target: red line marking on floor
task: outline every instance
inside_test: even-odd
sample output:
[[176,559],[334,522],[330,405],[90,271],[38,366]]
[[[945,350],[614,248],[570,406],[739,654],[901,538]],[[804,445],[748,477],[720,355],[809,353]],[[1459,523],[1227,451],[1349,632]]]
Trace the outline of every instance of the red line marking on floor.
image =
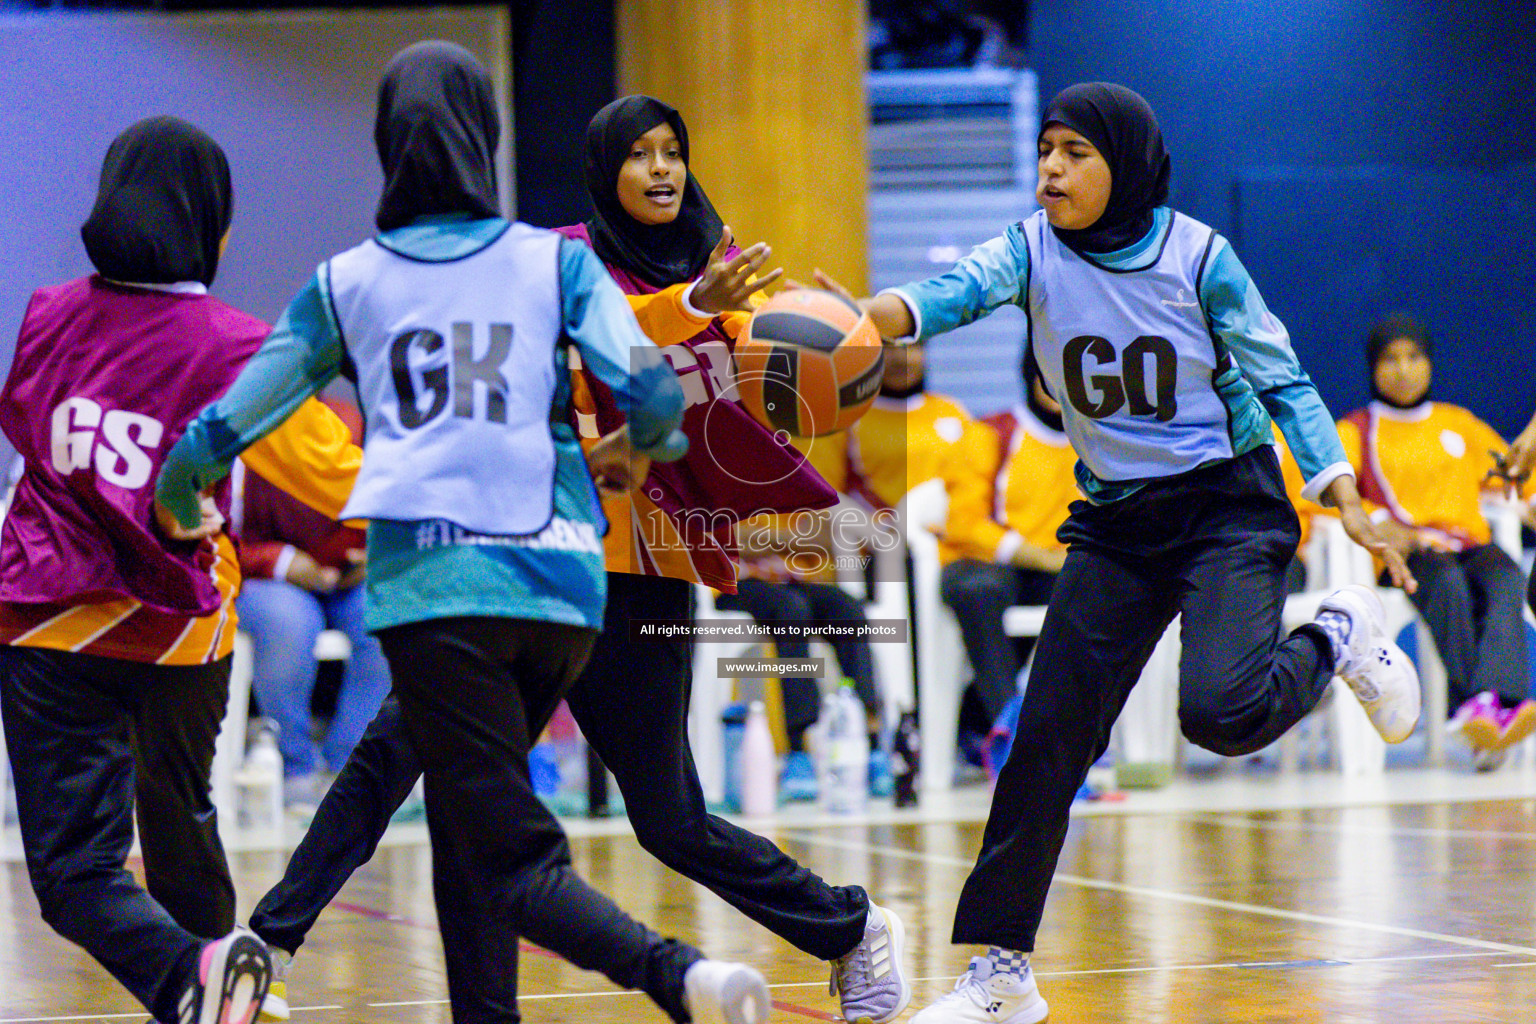
[[[373,920],[385,921],[419,929],[437,931],[436,925],[419,922],[407,917],[358,904],[336,901],[331,904],[332,907]],[[522,953],[559,960],[563,959],[556,954],[530,943],[523,942],[518,945]]]
[[404,916],[357,904],[337,901],[330,904],[335,908],[373,920],[386,921],[420,929],[436,931],[436,926],[418,922]]
[[815,1009],[775,1000],[771,1003],[774,1008],[784,1012],[796,1014],[810,1019],[833,1022],[842,1021],[843,1018]]

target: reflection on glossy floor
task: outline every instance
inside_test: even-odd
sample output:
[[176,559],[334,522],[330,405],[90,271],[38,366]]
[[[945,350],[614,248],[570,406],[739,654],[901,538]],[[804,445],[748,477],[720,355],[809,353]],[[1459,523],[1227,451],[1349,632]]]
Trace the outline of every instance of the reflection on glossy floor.
[[[1082,815],[1072,827],[1034,961],[1054,1022],[1173,1024],[1291,1022],[1520,1022],[1536,1020],[1536,800],[1509,797],[1426,804],[1397,791],[1394,804],[1255,811],[1233,809],[1230,801],[1139,809],[1134,800],[1120,813]],[[426,847],[409,843],[387,848],[345,889],[298,958],[290,987],[296,1022],[448,1022]],[[981,835],[979,821],[908,821],[828,826],[805,820],[782,823],[768,833],[827,879],[862,883],[906,918],[918,1006],[947,987],[972,951],[948,945],[952,909]],[[836,1020],[824,968],[750,923],[711,895],[660,868],[624,833],[574,839],[578,869],[644,920],[720,956],[759,964],[774,986],[777,1021]],[[95,964],[42,926],[21,865],[11,863],[0,887],[0,1022],[143,1020],[144,1016]],[[528,1022],[624,1022],[665,1020],[644,997],[618,993],[606,981],[535,951],[522,962],[523,1012]],[[234,857],[245,908],[278,875],[283,854],[249,851]]]

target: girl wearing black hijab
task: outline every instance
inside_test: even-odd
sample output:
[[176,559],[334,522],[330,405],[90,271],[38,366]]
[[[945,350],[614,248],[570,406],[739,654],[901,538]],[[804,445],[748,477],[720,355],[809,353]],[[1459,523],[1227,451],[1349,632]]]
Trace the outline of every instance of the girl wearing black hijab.
[[[276,951],[290,955],[349,873],[369,858],[393,811],[424,773],[437,905],[453,1018],[463,1024],[517,1021],[517,957],[524,938],[650,997],[677,1022],[766,1020],[770,1006],[763,976],[745,965],[717,962],[636,922],[575,874],[561,825],[532,791],[527,751],[589,658],[606,598],[597,487],[633,487],[651,463],[684,455],[682,387],[587,246],[500,217],[493,161],[499,130],[488,72],[456,44],[424,41],[396,54],[380,85],[375,137],[385,178],[375,237],[322,263],[251,363],[219,401],[205,408],[172,450],[160,478],[159,500],[185,526],[195,519],[195,494],[224,475],[230,459],[348,367],[368,414],[363,465],[344,517],[369,519],[367,627],[380,637],[395,688],[330,789],[281,883],[257,907],[252,926]],[[567,420],[571,391],[567,362],[575,353],[626,409],[628,419],[585,453]],[[286,980],[272,1014],[286,1015]]]
[[913,1024],[1035,1024],[1047,1015],[1028,962],[1076,792],[1107,743],[1112,725],[1165,628],[1181,613],[1180,719],[1186,737],[1222,755],[1241,755],[1265,747],[1312,710],[1336,673],[1345,678],[1386,741],[1406,739],[1419,715],[1419,684],[1412,666],[1386,635],[1380,600],[1369,588],[1345,588],[1324,600],[1318,618],[1279,643],[1285,572],[1300,536],[1272,444],[1271,423],[1279,425],[1306,478],[1305,497],[1338,507],[1348,536],[1384,558],[1393,581],[1412,590],[1413,577],[1367,519],[1332,418],[1230,245],[1212,229],[1166,207],[1171,165],[1156,117],[1143,97],[1122,86],[1089,82],[1066,89],[1047,105],[1040,123],[1037,198],[1043,208],[933,279],[896,288],[864,302],[885,337],[928,339],[1012,303],[1029,315],[1027,342],[1050,393],[1062,400],[1063,425],[1078,456],[1077,481],[1083,496],[1058,534],[1069,550],[1054,585],[1011,753],[999,776],[982,851],[960,899],[952,941],[986,946],[951,993],[914,1017]]
[[1472,747],[1477,768],[1496,769],[1508,749],[1536,730],[1536,701],[1529,700],[1529,670],[1523,616],[1524,577],[1517,562],[1495,542],[1481,506],[1483,496],[1502,484],[1496,457],[1506,446],[1497,432],[1466,408],[1431,400],[1432,349],[1427,329],[1414,318],[1394,316],[1373,326],[1366,346],[1373,401],[1343,417],[1338,426],[1346,450],[1359,476],[1361,493],[1385,517],[1377,525],[1422,584],[1411,599],[1428,624],[1447,677],[1453,726]]
[[[96,958],[157,1017],[176,1024],[250,1023],[268,986],[270,967],[264,944],[235,923],[235,896],[209,795],[209,773],[228,692],[239,559],[221,524],[229,511],[229,485],[214,487],[196,511],[206,526],[182,543],[158,533],[153,510],[154,477],[171,438],[207,403],[225,390],[268,333],[268,326],[209,295],[233,211],[229,168],[219,145],[190,123],[162,115],[131,125],[112,142],[103,164],[97,199],[80,235],[98,274],[38,290],[29,303],[0,405],[0,425],[26,463],[0,536],[0,694],[28,868],[45,921]],[[242,456],[248,467],[329,515],[340,513],[358,462],[342,424],[316,401]],[[147,887],[123,869],[137,814]]]
[[[904,974],[903,925],[892,911],[875,905],[860,886],[832,886],[799,865],[770,841],[708,813],[685,732],[694,650],[687,637],[637,644],[631,641],[631,619],[692,620],[694,583],[706,583],[724,594],[736,594],[736,519],[828,507],[838,499],[809,463],[721,393],[729,382],[729,354],[756,292],[779,277],[779,270],[755,276],[770,252],[761,242],[740,253],[729,249],[730,235],[689,167],[688,131],[678,111],[650,95],[617,99],[594,115],[587,132],[585,170],[594,216],[561,232],[588,242],[641,314],[642,323],[682,374],[696,365],[706,380],[682,425],[695,441],[686,460],[653,469],[643,488],[604,505],[610,522],[634,525],[610,534],[607,555],[610,597],[603,630],[590,663],[567,698],[585,737],[615,775],[638,839],[647,850],[809,955],[832,962],[833,983],[847,1020],[888,1021],[904,1010],[911,996]],[[622,421],[621,412],[589,373],[587,393],[575,406],[594,423],[590,438]]]
[[[632,549],[629,540],[652,529],[629,528],[633,503],[670,525],[678,507],[788,510],[834,501],[830,488],[773,444],[771,436],[732,401],[691,406],[681,427],[693,440],[686,461],[651,465],[643,490],[660,498],[608,492],[602,505],[612,528],[605,544],[607,603],[589,661],[566,696],[583,734],[618,780],[639,841],[667,865],[715,891],[745,913],[815,957],[832,961],[847,1019],[889,1020],[911,997],[900,964],[900,932],[858,886],[833,887],[801,867],[769,841],[707,813],[686,733],[693,648],[687,638],[635,645],[630,640],[630,618],[691,620],[694,573],[721,556],[720,576],[703,581],[735,589],[728,549],[712,533],[671,525],[679,548]],[[649,97],[628,97],[603,109],[588,130],[588,173],[597,214],[590,223],[561,229],[567,258],[605,251],[606,270],[625,292],[646,331],[658,344],[689,353],[682,363],[709,366],[710,348],[726,353],[755,289],[777,276],[751,277],[768,254],[765,245],[734,254],[719,219],[686,167],[686,130],[677,111]],[[396,808],[408,796],[422,770],[403,727],[399,703],[392,697],[352,753],[278,885],[261,900],[251,918],[252,927],[277,953],[280,993],[286,998],[285,964],[349,874],[368,860]],[[574,378],[576,423],[590,454],[598,450],[599,436],[634,420],[635,405],[612,387],[613,374],[585,360]],[[424,234],[418,225],[382,235],[380,245]],[[858,951],[887,940],[896,943],[878,963]],[[697,306],[738,312],[740,321],[727,324]],[[642,171],[626,192],[620,181],[630,163]],[[728,431],[717,443],[702,431],[706,411],[713,429]],[[749,486],[755,472],[779,483],[772,489]],[[737,497],[725,491],[720,478],[740,489]]]

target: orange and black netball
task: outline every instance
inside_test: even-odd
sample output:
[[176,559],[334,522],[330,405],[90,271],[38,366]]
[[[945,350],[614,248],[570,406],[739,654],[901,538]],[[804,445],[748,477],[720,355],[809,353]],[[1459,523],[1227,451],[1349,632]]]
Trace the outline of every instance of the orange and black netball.
[[846,430],[864,414],[879,391],[883,362],[882,342],[869,316],[851,301],[827,291],[798,289],[779,293],[759,307],[735,349],[738,389],[744,406],[764,426],[800,437],[815,437]]

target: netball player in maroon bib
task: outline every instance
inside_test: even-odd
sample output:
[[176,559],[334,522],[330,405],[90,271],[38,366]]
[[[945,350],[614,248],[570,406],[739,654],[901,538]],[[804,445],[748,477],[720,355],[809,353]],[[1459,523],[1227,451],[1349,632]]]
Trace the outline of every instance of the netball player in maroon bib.
[[[219,527],[230,506],[227,481],[204,497],[204,526],[197,540],[169,541],[154,525],[153,485],[165,454],[197,411],[224,392],[269,331],[267,325],[208,295],[231,221],[232,193],[227,162],[217,144],[190,123],[158,116],[124,130],[107,152],[98,198],[81,234],[97,274],[36,291],[29,304],[0,406],[0,426],[25,462],[0,538],[0,696],[26,859],[43,917],[59,934],[83,947],[165,1024],[245,1024],[254,1018],[271,975],[265,946],[234,922],[235,896],[209,796],[209,772],[227,697],[239,573],[232,543]],[[344,427],[317,404],[296,416],[276,442],[247,455],[287,487],[303,466],[291,456],[299,446],[345,462]],[[321,509],[339,513],[360,459],[352,448],[349,467],[332,464],[329,494],[297,493]],[[146,888],[125,868],[137,809]],[[294,432],[321,433],[319,446],[292,445]]]

